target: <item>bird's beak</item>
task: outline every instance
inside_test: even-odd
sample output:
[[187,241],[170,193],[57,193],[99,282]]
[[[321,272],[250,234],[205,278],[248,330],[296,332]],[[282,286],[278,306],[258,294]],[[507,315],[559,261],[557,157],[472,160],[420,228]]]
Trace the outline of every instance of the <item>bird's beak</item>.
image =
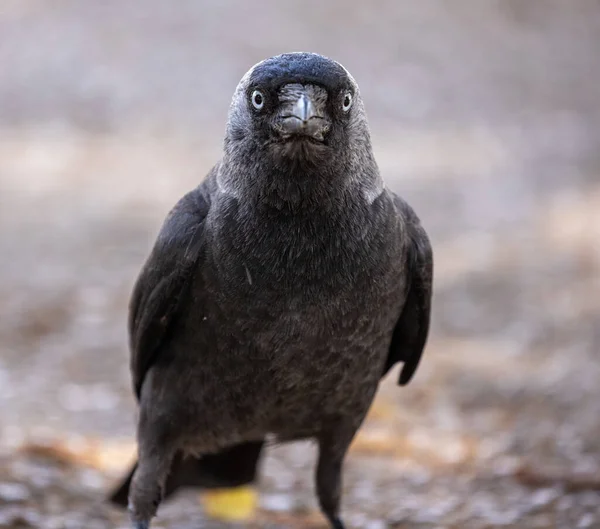
[[296,101],[288,103],[280,110],[278,118],[277,128],[284,137],[297,136],[303,136],[311,138],[318,141],[323,141],[326,133],[330,127],[330,121],[324,114],[324,112],[320,112],[311,98],[307,93],[301,92]]

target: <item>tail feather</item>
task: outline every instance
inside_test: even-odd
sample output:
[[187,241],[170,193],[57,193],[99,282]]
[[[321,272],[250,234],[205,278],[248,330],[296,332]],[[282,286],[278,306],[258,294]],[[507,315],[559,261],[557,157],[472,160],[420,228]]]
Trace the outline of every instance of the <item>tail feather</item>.
[[[173,462],[170,474],[166,482],[163,499],[167,499],[181,488],[196,488],[203,489],[230,488],[253,483],[256,478],[258,465],[263,445],[263,441],[245,443],[231,447],[215,454],[211,454],[197,458],[193,457],[184,458],[181,454],[177,455]],[[108,497],[108,501],[116,506],[127,507],[130,484],[137,466],[137,462],[123,480],[112,492]]]
[[125,508],[128,506],[128,500],[129,490],[132,478],[135,471],[137,467],[137,461],[131,469],[128,474],[120,483],[111,493],[108,498],[108,501],[114,505]]

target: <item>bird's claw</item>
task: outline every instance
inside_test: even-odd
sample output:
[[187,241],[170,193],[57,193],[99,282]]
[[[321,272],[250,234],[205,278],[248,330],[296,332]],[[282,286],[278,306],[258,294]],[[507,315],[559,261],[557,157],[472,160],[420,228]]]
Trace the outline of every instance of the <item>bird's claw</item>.
[[345,527],[341,519],[337,517],[336,517],[331,520],[332,526],[333,529],[345,529]]

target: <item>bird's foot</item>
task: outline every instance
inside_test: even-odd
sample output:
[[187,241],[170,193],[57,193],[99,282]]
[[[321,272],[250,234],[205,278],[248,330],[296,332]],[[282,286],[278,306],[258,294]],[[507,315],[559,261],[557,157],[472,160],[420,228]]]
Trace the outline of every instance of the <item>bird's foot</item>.
[[153,494],[147,490],[141,490],[135,486],[135,482],[133,482],[134,486],[130,491],[130,495],[128,509],[131,522],[133,529],[150,529],[151,521],[156,514],[162,494],[159,487]]
[[152,516],[144,515],[140,513],[136,513],[130,506],[129,511],[132,529],[150,529],[151,521]]
[[332,529],[345,529],[345,526],[342,521],[339,517],[335,517],[330,520],[331,521]]

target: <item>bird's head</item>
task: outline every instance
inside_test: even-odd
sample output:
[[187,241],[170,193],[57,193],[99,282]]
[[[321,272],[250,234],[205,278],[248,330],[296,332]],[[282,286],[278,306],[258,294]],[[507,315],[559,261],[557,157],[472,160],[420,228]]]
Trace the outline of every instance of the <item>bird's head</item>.
[[290,211],[317,209],[326,210],[336,205],[347,203],[348,199],[372,201],[384,189],[372,151],[367,119],[357,84],[345,68],[335,61],[313,53],[288,53],[262,61],[249,70],[239,83],[231,104],[225,140],[224,155],[217,178],[220,188],[238,197],[242,196],[254,203],[252,197],[265,206]]
[[226,138],[226,149],[251,151],[262,157],[271,158],[277,166],[296,164],[310,165],[335,162],[336,154],[348,149],[364,146],[370,150],[369,133],[365,114],[357,84],[345,68],[335,61],[314,53],[289,53],[270,58],[255,65],[241,80],[234,95],[230,109]]

